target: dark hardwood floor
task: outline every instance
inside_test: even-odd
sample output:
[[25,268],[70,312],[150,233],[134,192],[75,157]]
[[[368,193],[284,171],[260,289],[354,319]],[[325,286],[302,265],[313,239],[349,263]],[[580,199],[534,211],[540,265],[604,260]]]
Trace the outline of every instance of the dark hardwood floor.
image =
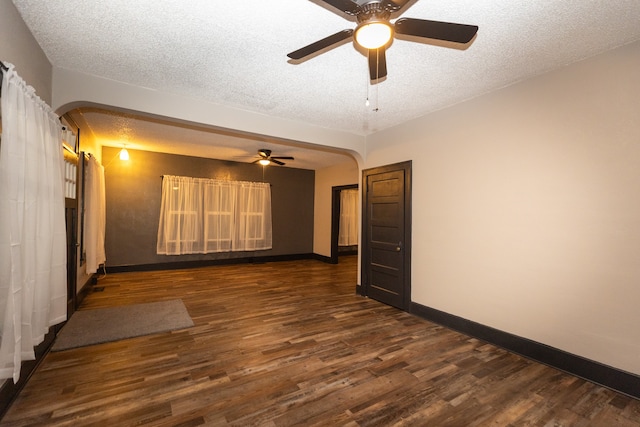
[[356,257],[347,257],[335,266],[312,260],[254,265],[249,264],[174,271],[112,274],[98,281],[105,291],[90,293],[80,309],[87,309],[182,298],[196,325],[192,328],[48,354],[0,424],[4,426],[125,426],[140,425],[163,426],[520,426],[640,426],[640,405],[639,401],[505,351],[355,294]]

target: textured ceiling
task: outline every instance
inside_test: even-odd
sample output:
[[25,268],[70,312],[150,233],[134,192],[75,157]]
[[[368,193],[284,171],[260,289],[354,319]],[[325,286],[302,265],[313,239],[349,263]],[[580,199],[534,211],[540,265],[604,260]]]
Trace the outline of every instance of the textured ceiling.
[[[128,149],[141,149],[148,151],[185,155],[241,162],[252,162],[258,159],[258,150],[265,149],[272,150],[272,156],[292,156],[295,160],[284,160],[286,167],[315,170],[334,165],[354,161],[352,157],[335,149],[300,144],[262,136],[248,136],[235,132],[225,132],[200,126],[141,115],[112,111],[91,107],[73,110],[69,114],[75,123],[85,128],[90,128],[95,137],[105,146],[121,147],[125,145]],[[103,159],[105,165],[111,159]]]
[[583,0],[429,0],[411,1],[401,16],[479,25],[478,37],[462,49],[397,39],[387,51],[388,78],[374,86],[369,85],[366,58],[349,42],[299,64],[288,63],[286,54],[338,31],[355,27],[353,20],[318,0],[241,1],[185,0],[66,0],[62,1],[12,0],[53,65],[130,84],[182,95],[240,109],[363,135],[378,131],[630,42],[640,40],[640,0],[591,1]]

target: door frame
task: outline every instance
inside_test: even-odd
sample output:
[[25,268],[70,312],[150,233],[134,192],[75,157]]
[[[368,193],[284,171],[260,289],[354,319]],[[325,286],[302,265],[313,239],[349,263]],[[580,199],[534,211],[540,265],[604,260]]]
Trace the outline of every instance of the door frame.
[[411,253],[412,243],[411,239],[412,231],[412,207],[411,203],[412,197],[412,160],[403,162],[362,170],[362,183],[361,187],[362,195],[362,204],[361,219],[362,223],[360,252],[361,256],[361,285],[360,293],[364,296],[368,296],[369,290],[369,281],[367,275],[367,268],[370,262],[369,231],[369,199],[368,176],[400,170],[404,171],[405,184],[404,193],[404,232],[403,249],[405,253],[403,262],[404,276],[403,290],[404,294],[402,306],[403,311],[409,312],[411,305]]
[[351,185],[332,186],[332,203],[331,208],[332,212],[331,219],[331,251],[330,264],[338,264],[339,260],[339,247],[338,243],[339,239],[339,231],[340,215],[341,203],[340,194],[342,190],[353,189],[359,189],[359,184],[349,184]]
[[77,200],[66,198],[65,201],[66,242],[67,254],[67,320],[76,310],[78,305],[77,298],[77,218]]
[[78,197],[80,193],[79,182],[80,175],[84,169],[81,168],[80,163],[83,156],[75,152],[69,147],[64,145],[63,153],[64,153],[65,164],[75,165],[75,174],[68,176],[65,181],[67,184],[72,183],[75,187],[75,194],[65,194],[65,215],[66,237],[67,267],[67,321],[78,307],[77,290],[77,280],[78,262],[77,258],[78,248],[78,214]]

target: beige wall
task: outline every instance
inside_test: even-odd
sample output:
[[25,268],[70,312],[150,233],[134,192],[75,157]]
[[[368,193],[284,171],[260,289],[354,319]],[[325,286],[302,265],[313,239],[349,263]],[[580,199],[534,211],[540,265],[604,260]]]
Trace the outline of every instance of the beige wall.
[[313,253],[327,257],[331,257],[331,233],[332,187],[344,185],[359,184],[360,180],[358,165],[355,160],[330,167],[322,169],[316,171],[315,180],[314,207],[314,236]]
[[331,147],[346,151],[355,156],[361,158],[364,152],[365,137],[341,131],[238,109],[151,89],[140,87],[60,68],[53,68],[53,107],[59,115],[80,106],[95,105],[152,115],[190,123],[196,123],[218,129],[230,129],[252,136],[264,135],[289,141]]
[[640,375],[640,285],[640,54],[640,41],[610,52],[378,134],[368,139],[366,168],[407,160],[413,160],[413,218],[412,301],[559,348]]
[[47,58],[10,0],[0,0],[0,61],[13,63],[19,76],[35,89],[37,95],[48,104],[51,105],[52,99],[52,67]]

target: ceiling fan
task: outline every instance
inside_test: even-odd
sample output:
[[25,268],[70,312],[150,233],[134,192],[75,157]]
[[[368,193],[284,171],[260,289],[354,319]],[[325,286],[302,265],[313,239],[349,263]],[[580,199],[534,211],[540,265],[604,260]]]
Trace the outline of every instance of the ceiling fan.
[[271,150],[265,149],[259,149],[258,152],[259,158],[251,163],[258,163],[264,166],[274,163],[278,165],[285,165],[285,163],[279,160],[294,160],[294,157],[288,156],[271,156]]
[[323,50],[334,46],[353,37],[356,46],[365,49],[368,53],[370,79],[374,81],[384,78],[387,74],[385,52],[395,34],[466,44],[474,38],[479,26],[409,18],[400,18],[391,24],[390,15],[399,11],[411,0],[318,0],[338,9],[348,15],[355,17],[358,24],[355,29],[349,29],[343,30],[286,55],[294,61],[300,61]]

